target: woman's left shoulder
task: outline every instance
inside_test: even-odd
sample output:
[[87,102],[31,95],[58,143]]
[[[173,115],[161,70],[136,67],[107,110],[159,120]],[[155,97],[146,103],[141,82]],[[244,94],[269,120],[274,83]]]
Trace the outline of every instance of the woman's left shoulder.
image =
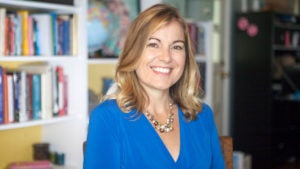
[[211,108],[208,104],[204,103],[202,103],[202,108],[200,112],[198,113],[198,117],[201,116],[199,117],[203,116],[207,117],[208,116],[213,116],[213,112]]

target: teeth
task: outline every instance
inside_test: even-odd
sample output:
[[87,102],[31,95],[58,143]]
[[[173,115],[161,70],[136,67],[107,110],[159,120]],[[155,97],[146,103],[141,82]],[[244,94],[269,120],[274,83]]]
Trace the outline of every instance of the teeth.
[[170,71],[170,69],[169,68],[155,67],[154,66],[153,70],[158,72],[165,73],[169,73]]

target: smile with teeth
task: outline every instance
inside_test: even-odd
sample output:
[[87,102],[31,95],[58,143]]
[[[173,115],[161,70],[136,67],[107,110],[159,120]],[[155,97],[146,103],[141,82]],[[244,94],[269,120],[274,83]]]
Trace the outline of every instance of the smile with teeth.
[[170,68],[156,67],[152,67],[152,71],[153,70],[156,72],[164,73],[168,73],[172,70]]

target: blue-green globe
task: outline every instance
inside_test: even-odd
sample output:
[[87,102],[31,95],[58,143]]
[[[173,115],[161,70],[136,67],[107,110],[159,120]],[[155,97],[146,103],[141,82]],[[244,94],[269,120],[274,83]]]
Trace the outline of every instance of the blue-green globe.
[[100,2],[94,2],[89,4],[88,13],[87,29],[88,47],[89,52],[94,52],[100,49],[105,41],[108,39],[109,31],[108,32],[109,28],[110,13],[104,5]]

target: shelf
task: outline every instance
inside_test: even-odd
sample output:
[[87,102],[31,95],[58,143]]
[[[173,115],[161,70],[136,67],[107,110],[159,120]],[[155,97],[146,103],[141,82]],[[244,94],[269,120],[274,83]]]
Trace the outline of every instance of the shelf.
[[22,62],[27,61],[64,61],[75,60],[79,58],[75,56],[46,56],[48,57],[40,56],[42,57],[38,56],[26,56],[8,57],[4,56],[6,57],[0,57],[0,61],[7,61],[11,62],[22,61]]
[[282,51],[300,51],[300,47],[295,47],[289,46],[291,47],[287,47],[284,45],[273,45],[272,49],[273,47],[273,50]]
[[0,131],[2,130],[15,129],[27,127],[42,125],[49,124],[59,123],[67,121],[69,121],[74,118],[74,116],[68,115],[66,116],[56,117],[50,118],[52,119],[38,120],[34,120],[23,122],[14,123],[6,124],[1,124],[0,127]]
[[53,56],[46,56],[48,57],[42,56],[0,56],[0,61],[15,62],[23,62],[40,61],[65,61],[76,60],[79,58],[76,56],[64,56],[57,55]]
[[116,64],[118,62],[118,58],[91,58],[93,59],[88,59],[88,64]]
[[56,4],[41,2],[30,1],[18,0],[0,0],[0,5],[3,6],[7,7],[24,9],[33,10],[41,10],[58,11],[62,11],[68,13],[68,12],[73,13],[77,12],[78,10],[78,8],[73,6],[67,5]]
[[300,25],[296,25],[289,23],[274,23],[274,26],[277,28],[285,29],[294,30],[300,30]]

